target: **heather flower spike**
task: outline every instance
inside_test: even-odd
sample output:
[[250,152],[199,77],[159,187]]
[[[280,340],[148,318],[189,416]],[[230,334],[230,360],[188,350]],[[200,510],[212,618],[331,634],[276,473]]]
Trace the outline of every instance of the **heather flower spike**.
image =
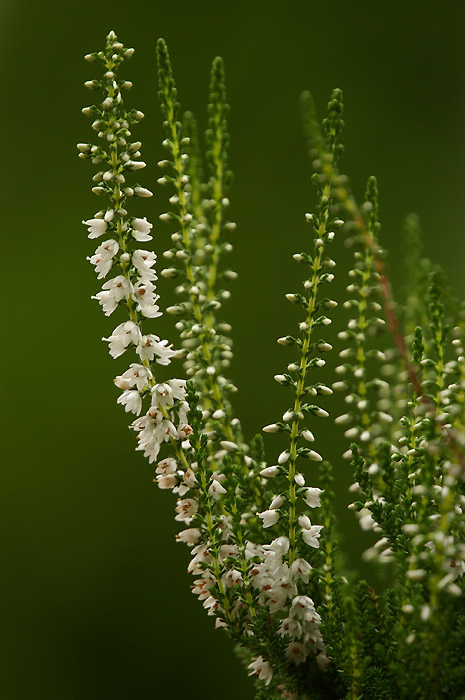
[[[96,102],[82,111],[91,117],[97,143],[78,143],[79,156],[96,166],[92,191],[101,198],[101,208],[82,222],[97,248],[88,258],[102,287],[94,295],[105,315],[117,319],[105,338],[111,357],[128,356],[130,365],[114,379],[120,406],[131,415],[138,447],[153,467],[156,485],[175,494],[174,519],[181,526],[176,539],[189,547],[192,591],[216,625],[229,635],[257,689],[256,699],[447,700],[464,696],[465,596],[465,307],[446,290],[443,275],[420,253],[418,220],[411,214],[404,225],[408,244],[404,257],[404,306],[396,304],[387,273],[386,254],[381,247],[378,186],[375,177],[369,177],[364,202],[359,206],[339,168],[343,107],[341,90],[333,90],[326,117],[319,123],[311,94],[301,96],[305,130],[314,170],[315,207],[302,218],[302,247],[292,257],[300,265],[295,287],[282,293],[301,313],[296,330],[277,339],[287,363],[273,376],[287,399],[263,430],[275,452],[268,464],[261,435],[246,439],[230,399],[236,388],[229,375],[232,353],[231,327],[223,315],[236,274],[226,263],[236,223],[229,219],[230,193],[228,114],[223,60],[215,57],[211,69],[207,126],[203,136],[194,115],[181,109],[167,47],[162,38],[157,43],[158,89],[166,137],[158,150],[159,184],[167,205],[157,226],[171,226],[172,247],[162,253],[168,265],[157,271],[157,228],[149,220],[152,182],[136,182],[145,165],[132,132],[144,115],[123,101],[132,83],[119,73],[133,53],[110,31],[104,50],[86,56],[101,72],[85,85],[96,93]],[[361,530],[370,532],[363,559],[387,571],[385,590],[378,593],[351,571],[341,556],[333,496],[340,468],[353,470],[349,508],[357,514]],[[340,238],[353,258],[344,294],[332,291]],[[158,275],[175,282],[176,303],[165,309],[157,291]],[[178,347],[157,335],[157,320],[165,310],[172,319]],[[326,461],[330,445],[321,423],[328,425],[343,466]],[[333,390],[344,397],[345,411],[335,410]],[[337,340],[328,337],[328,326],[338,318]],[[170,365],[183,362],[173,374]]]

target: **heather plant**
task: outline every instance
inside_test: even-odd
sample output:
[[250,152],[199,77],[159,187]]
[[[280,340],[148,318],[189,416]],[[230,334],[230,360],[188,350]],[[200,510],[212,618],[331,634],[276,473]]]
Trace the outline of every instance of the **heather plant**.
[[[436,698],[465,698],[465,608],[463,600],[465,563],[465,310],[445,286],[443,273],[422,256],[418,218],[409,215],[405,227],[404,285],[395,304],[380,240],[377,179],[369,177],[364,201],[359,207],[340,168],[343,105],[341,90],[333,90],[326,117],[319,123],[310,93],[302,95],[303,120],[314,171],[316,210],[305,214],[308,230],[295,257],[297,290],[285,295],[301,312],[297,329],[285,328],[278,342],[293,356],[273,378],[283,387],[283,411],[262,431],[271,437],[267,452],[273,454],[272,434],[281,433],[286,447],[268,463],[262,437],[245,437],[230,397],[236,389],[229,375],[232,356],[231,326],[223,317],[223,302],[231,296],[227,284],[237,276],[226,264],[235,223],[229,220],[228,116],[223,61],[217,57],[212,64],[207,130],[202,142],[193,114],[181,112],[166,43],[160,38],[157,45],[159,96],[166,134],[158,184],[167,192],[167,211],[159,217],[172,228],[172,247],[162,253],[167,265],[158,274],[174,281],[178,303],[163,310],[176,317],[170,342],[153,333],[162,308],[157,290],[157,254],[152,248],[152,227],[143,208],[152,191],[133,181],[133,173],[144,168],[139,143],[131,134],[144,114],[124,106],[123,94],[132,84],[118,73],[131,54],[110,31],[104,50],[85,57],[101,68],[101,75],[85,84],[98,92],[98,102],[82,111],[92,117],[98,143],[78,144],[80,156],[98,166],[93,192],[102,198],[102,208],[84,223],[90,239],[102,239],[90,260],[103,284],[95,296],[107,316],[118,316],[118,324],[105,340],[113,358],[128,354],[130,367],[113,381],[120,392],[117,402],[136,417],[131,425],[140,451],[154,464],[156,485],[175,494],[175,519],[181,524],[177,539],[189,547],[193,590],[217,628],[224,628],[257,686],[257,698],[432,700]],[[374,534],[364,558],[386,572],[386,585],[378,592],[352,572],[341,551],[333,500],[337,483],[320,434],[321,421],[332,422],[332,433],[353,472],[352,505],[361,528]],[[331,291],[337,265],[330,253],[336,236],[344,238],[351,261],[347,291],[339,300]],[[348,311],[334,349],[325,334],[338,304]],[[333,418],[332,392],[342,392],[347,411]]]

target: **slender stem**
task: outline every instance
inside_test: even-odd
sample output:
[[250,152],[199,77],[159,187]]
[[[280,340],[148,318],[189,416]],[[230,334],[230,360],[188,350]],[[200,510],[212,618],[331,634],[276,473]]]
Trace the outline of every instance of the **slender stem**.
[[[300,434],[300,421],[299,416],[302,400],[305,394],[305,384],[308,366],[308,357],[310,346],[319,281],[319,274],[324,247],[318,246],[313,260],[312,269],[311,287],[306,314],[306,328],[300,355],[299,379],[296,388],[290,437],[290,453],[288,477],[289,485],[289,563],[293,562],[296,555],[296,486],[295,481],[297,453],[297,444]],[[324,213],[317,234],[320,239],[326,231],[329,214],[329,208],[325,207]],[[323,201],[328,200],[330,193],[330,184],[325,184],[323,191]]]

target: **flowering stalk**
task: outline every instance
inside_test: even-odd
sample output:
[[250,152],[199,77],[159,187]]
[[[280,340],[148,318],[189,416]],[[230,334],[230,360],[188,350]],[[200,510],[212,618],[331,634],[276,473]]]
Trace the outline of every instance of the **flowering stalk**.
[[[185,345],[190,347],[188,373],[193,374],[194,366],[197,380],[205,383],[203,406],[212,416],[219,440],[235,441],[237,437],[226,415],[231,413],[227,393],[236,388],[221,375],[221,365],[229,363],[231,353],[229,345],[223,336],[217,334],[215,313],[230,293],[216,288],[218,273],[217,269],[220,252],[232,248],[229,244],[218,245],[222,226],[223,210],[227,203],[223,191],[227,174],[225,170],[227,141],[226,122],[227,105],[225,101],[224,74],[221,59],[215,59],[212,72],[210,115],[210,129],[207,133],[210,166],[212,171],[209,187],[211,198],[198,203],[198,157],[194,156],[194,179],[191,185],[188,149],[191,137],[183,137],[181,123],[178,119],[179,105],[167,47],[161,38],[157,45],[158,67],[160,89],[159,96],[164,116],[167,135],[164,145],[169,151],[171,160],[160,161],[163,168],[170,168],[173,175],[165,175],[158,180],[163,184],[170,182],[174,185],[175,194],[169,201],[177,211],[170,211],[160,216],[162,220],[179,222],[181,230],[171,236],[176,247],[164,253],[166,258],[180,261],[182,268],[182,283],[178,288],[179,293],[185,297],[185,301],[167,310],[174,314],[188,317],[177,324]],[[206,207],[214,212],[211,226],[205,214],[199,222],[193,219],[194,202],[199,217],[199,210]],[[179,276],[179,269],[169,268],[163,271],[164,276]],[[197,242],[199,231],[207,242],[201,248]],[[210,259],[208,264],[202,259],[206,251]],[[233,224],[227,223],[227,227],[232,230]],[[192,201],[193,192],[197,198]]]
[[310,154],[318,156],[313,165],[333,181],[333,190],[335,199],[340,205],[365,241],[367,246],[372,248],[375,270],[379,276],[379,283],[383,298],[386,320],[400,355],[405,364],[411,383],[417,383],[417,379],[409,357],[404,337],[401,331],[396,313],[396,309],[389,280],[387,276],[384,263],[377,246],[369,232],[361,210],[347,184],[347,178],[340,174],[335,164],[328,155],[318,122],[313,98],[310,92],[306,91],[301,95],[301,104],[305,130]]
[[[375,300],[379,293],[379,277],[374,269],[372,245],[367,245],[364,239],[359,240],[355,239],[350,242],[362,250],[356,250],[354,256],[354,265],[349,274],[353,281],[346,289],[353,297],[344,303],[344,308],[355,309],[355,317],[349,320],[347,329],[339,333],[338,338],[349,341],[349,346],[340,351],[339,356],[347,362],[336,368],[336,372],[344,376],[344,381],[334,383],[333,388],[345,391],[345,400],[354,410],[338,417],[335,422],[345,425],[351,422],[356,424],[346,430],[345,436],[350,439],[359,438],[366,446],[367,454],[373,463],[373,471],[376,467],[375,430],[392,421],[391,416],[384,412],[377,412],[373,406],[371,394],[385,384],[375,375],[373,379],[367,380],[368,369],[367,364],[369,359],[384,360],[386,355],[375,348],[367,349],[367,336],[372,335],[385,325],[384,319],[378,317],[382,306]],[[366,208],[368,212],[367,219],[367,230],[373,245],[377,245],[377,235],[380,225],[378,219],[377,184],[375,177],[371,177],[368,182]]]
[[[116,272],[93,298],[98,300],[108,317],[121,305],[125,306],[129,319],[118,325],[106,340],[112,357],[120,357],[130,346],[134,347],[139,358],[139,363],[133,363],[127,371],[115,379],[115,384],[124,391],[117,400],[130,412],[140,415],[144,402],[150,397],[151,405],[145,417],[135,422],[132,427],[139,432],[139,447],[152,462],[157,458],[162,442],[177,440],[182,433],[185,422],[184,383],[178,379],[164,384],[157,384],[155,373],[156,365],[168,365],[175,353],[167,341],[143,330],[144,319],[155,319],[161,315],[154,283],[157,277],[153,268],[157,257],[152,251],[136,248],[136,243],[151,241],[152,225],[144,218],[130,217],[126,208],[127,200],[132,197],[149,197],[153,194],[141,185],[126,186],[126,177],[132,172],[144,168],[145,164],[140,158],[140,142],[130,142],[131,132],[129,128],[144,117],[138,110],[125,111],[121,92],[130,88],[131,82],[118,79],[118,70],[122,62],[133,54],[133,49],[125,49],[113,32],[109,32],[104,52],[89,54],[86,59],[101,62],[104,72],[103,79],[87,81],[86,87],[103,90],[102,103],[83,109],[84,114],[95,117],[92,127],[99,133],[100,145],[78,144],[80,156],[104,167],[92,178],[98,184],[92,188],[95,194],[108,197],[110,201],[108,207],[96,213],[94,218],[82,222],[88,227],[89,238],[94,239],[109,233],[115,235],[101,244],[89,260],[95,267],[99,279],[105,278],[111,272]],[[173,419],[179,421],[179,431],[174,427]]]
[[[286,295],[289,302],[302,305],[305,310],[305,319],[299,326],[302,335],[297,338],[290,336],[280,338],[278,342],[285,345],[295,345],[299,353],[298,363],[291,363],[288,367],[289,374],[274,376],[278,382],[292,388],[294,392],[294,405],[283,416],[283,422],[276,424],[276,429],[289,431],[290,441],[289,450],[282,453],[278,459],[278,466],[272,469],[287,475],[289,495],[279,506],[274,506],[273,515],[264,516],[264,527],[269,526],[278,520],[279,509],[287,515],[289,538],[289,563],[293,564],[297,550],[296,537],[297,515],[296,511],[297,495],[305,495],[306,505],[315,506],[318,500],[308,488],[305,492],[303,476],[296,473],[296,463],[299,456],[321,462],[322,456],[314,450],[306,447],[298,447],[298,442],[302,438],[313,443],[314,437],[310,430],[300,428],[305,414],[324,418],[329,414],[321,407],[306,402],[306,397],[331,394],[332,390],[320,382],[308,385],[307,371],[325,365],[321,355],[331,349],[331,345],[324,340],[313,341],[316,330],[330,324],[331,320],[324,314],[320,316],[320,310],[333,308],[337,303],[328,298],[319,300],[320,287],[332,281],[335,276],[329,271],[335,264],[330,258],[324,258],[326,244],[334,239],[334,228],[341,226],[343,222],[331,216],[332,184],[330,180],[322,180],[316,175],[314,182],[319,193],[318,215],[306,214],[307,221],[312,224],[315,234],[313,257],[305,253],[293,255],[297,261],[307,263],[310,267],[310,276],[304,283],[304,288],[308,295],[294,294]],[[343,124],[341,94],[335,93],[329,105],[329,116],[325,123],[330,156],[336,160],[340,151],[337,139]],[[307,516],[300,516],[299,523],[303,539],[310,546],[317,547],[321,526],[312,526]],[[273,426],[266,426],[264,431],[274,431]],[[311,353],[317,354],[312,358]]]

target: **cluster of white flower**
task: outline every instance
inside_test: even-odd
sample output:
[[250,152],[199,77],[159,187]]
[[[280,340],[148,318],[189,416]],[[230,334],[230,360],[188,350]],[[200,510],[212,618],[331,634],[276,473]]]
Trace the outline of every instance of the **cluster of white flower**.
[[[161,445],[170,439],[183,440],[189,432],[184,380],[174,379],[164,383],[157,383],[154,374],[154,364],[169,365],[176,353],[166,339],[162,340],[156,335],[144,332],[141,325],[144,319],[155,319],[161,315],[155,283],[158,278],[154,268],[157,258],[154,252],[135,246],[152,240],[152,225],[145,217],[128,217],[126,202],[127,197],[150,197],[153,193],[141,186],[124,187],[127,172],[141,169],[146,165],[140,158],[140,141],[130,143],[130,125],[139,122],[144,115],[136,109],[126,113],[122,105],[121,91],[130,87],[129,81],[117,81],[117,68],[124,59],[132,55],[132,49],[124,49],[114,33],[110,31],[105,52],[87,55],[88,60],[100,60],[106,69],[102,81],[89,81],[85,84],[91,89],[102,88],[105,96],[100,105],[84,108],[84,113],[96,117],[93,125],[103,145],[78,144],[80,156],[105,166],[93,178],[97,184],[92,190],[98,195],[108,195],[111,206],[97,212],[93,218],[83,221],[88,229],[88,238],[95,239],[108,236],[88,259],[95,268],[99,280],[105,279],[114,269],[116,274],[103,283],[102,289],[93,298],[99,301],[106,316],[111,316],[120,305],[126,306],[129,319],[119,324],[105,340],[109,345],[110,356],[117,358],[132,346],[141,362],[131,364],[128,370],[114,380],[116,386],[123,390],[117,401],[129,412],[139,416],[143,408],[144,399],[150,396],[150,407],[143,417],[136,420],[131,426],[138,434],[139,448],[151,462],[157,459]],[[165,487],[169,477],[167,473],[162,476],[160,486]]]
[[[297,262],[309,264],[310,276],[304,283],[305,295],[295,293],[286,295],[290,303],[299,304],[305,309],[305,321],[299,324],[300,337],[285,336],[277,340],[281,345],[297,347],[299,355],[298,361],[288,364],[287,374],[277,374],[274,379],[282,385],[293,388],[294,404],[284,414],[281,421],[267,425],[263,430],[267,433],[288,432],[290,440],[289,448],[280,453],[276,465],[264,467],[260,473],[265,478],[277,478],[280,485],[286,479],[286,489],[274,496],[267,510],[258,513],[264,528],[272,528],[280,519],[287,520],[289,537],[278,537],[257,552],[261,563],[256,564],[251,572],[256,587],[260,590],[259,601],[273,613],[284,613],[279,632],[291,638],[286,650],[286,657],[296,665],[303,663],[312,652],[323,667],[327,660],[319,627],[321,619],[310,597],[299,594],[298,583],[308,584],[311,568],[305,553],[305,545],[317,550],[322,526],[313,524],[307,512],[297,515],[297,503],[299,497],[306,508],[318,508],[322,489],[306,486],[304,475],[296,471],[296,461],[300,456],[314,462],[322,462],[322,457],[316,450],[297,444],[302,438],[307,444],[315,441],[313,433],[301,424],[306,415],[323,418],[329,416],[328,412],[319,406],[308,402],[310,397],[331,395],[333,391],[322,382],[308,384],[309,371],[325,366],[325,361],[321,356],[332,349],[331,344],[321,339],[313,341],[313,332],[329,325],[332,321],[319,309],[333,309],[337,302],[327,298],[321,302],[317,299],[320,286],[333,281],[334,275],[330,271],[334,266],[334,260],[324,257],[325,245],[334,239],[334,231],[329,230],[343,225],[341,219],[330,219],[330,190],[327,184],[321,186],[319,218],[307,213],[306,220],[313,225],[315,233],[315,248],[313,257],[301,252],[293,257]],[[259,657],[248,667],[267,683],[271,679],[269,665],[263,657]],[[302,542],[296,540],[297,531],[301,534]]]
[[[209,615],[216,617],[215,624],[216,628],[228,626],[224,619],[225,611],[217,597],[211,593],[217,588],[218,580],[213,571],[215,555],[204,544],[199,544],[192,549],[193,556],[188,566],[188,572],[196,577],[191,591],[196,595]],[[243,574],[236,568],[226,566],[226,560],[230,558],[235,559],[238,555],[238,549],[236,545],[224,543],[219,546],[216,558],[219,565],[225,570],[221,577],[221,583],[224,590],[242,584]],[[234,605],[234,613],[239,608],[240,602],[236,601]],[[223,531],[223,537],[227,539],[228,533],[227,526]],[[181,533],[179,539],[183,538]]]
[[[318,628],[321,620],[310,597],[299,595],[298,581],[308,584],[312,567],[304,558],[295,559],[290,565],[286,559],[289,549],[289,538],[282,536],[275,539],[269,545],[253,545],[249,542],[249,553],[261,562],[254,565],[250,572],[254,586],[259,590],[259,603],[268,607],[270,613],[284,615],[279,630],[282,636],[288,635],[291,639],[287,647],[286,654],[287,658],[298,666],[312,653],[316,655],[323,651],[324,645]],[[262,664],[255,662],[250,667],[253,672],[264,673]],[[314,526],[315,547],[319,546],[317,540],[322,526]],[[266,671],[267,679],[270,672]]]
[[[155,271],[152,269],[156,261],[156,253],[142,249],[137,249],[131,252],[128,248],[130,236],[136,240],[142,240],[134,235],[139,232],[136,226],[143,227],[148,232],[143,240],[148,240],[153,237],[147,234],[153,227],[146,219],[133,218],[129,225],[120,209],[116,217],[113,209],[97,212],[94,218],[82,222],[88,227],[89,238],[96,238],[108,233],[113,233],[118,239],[111,238],[106,240],[97,247],[95,254],[88,259],[95,267],[99,279],[105,278],[115,263],[119,265],[122,272],[103,284],[102,291],[95,295],[103,309],[105,315],[110,316],[116,309],[122,300],[136,307],[137,312],[147,318],[155,318],[161,315],[157,302],[160,296],[156,294],[154,282],[157,278]],[[113,191],[114,200],[118,199],[118,191]],[[124,250],[117,260],[119,250]]]

